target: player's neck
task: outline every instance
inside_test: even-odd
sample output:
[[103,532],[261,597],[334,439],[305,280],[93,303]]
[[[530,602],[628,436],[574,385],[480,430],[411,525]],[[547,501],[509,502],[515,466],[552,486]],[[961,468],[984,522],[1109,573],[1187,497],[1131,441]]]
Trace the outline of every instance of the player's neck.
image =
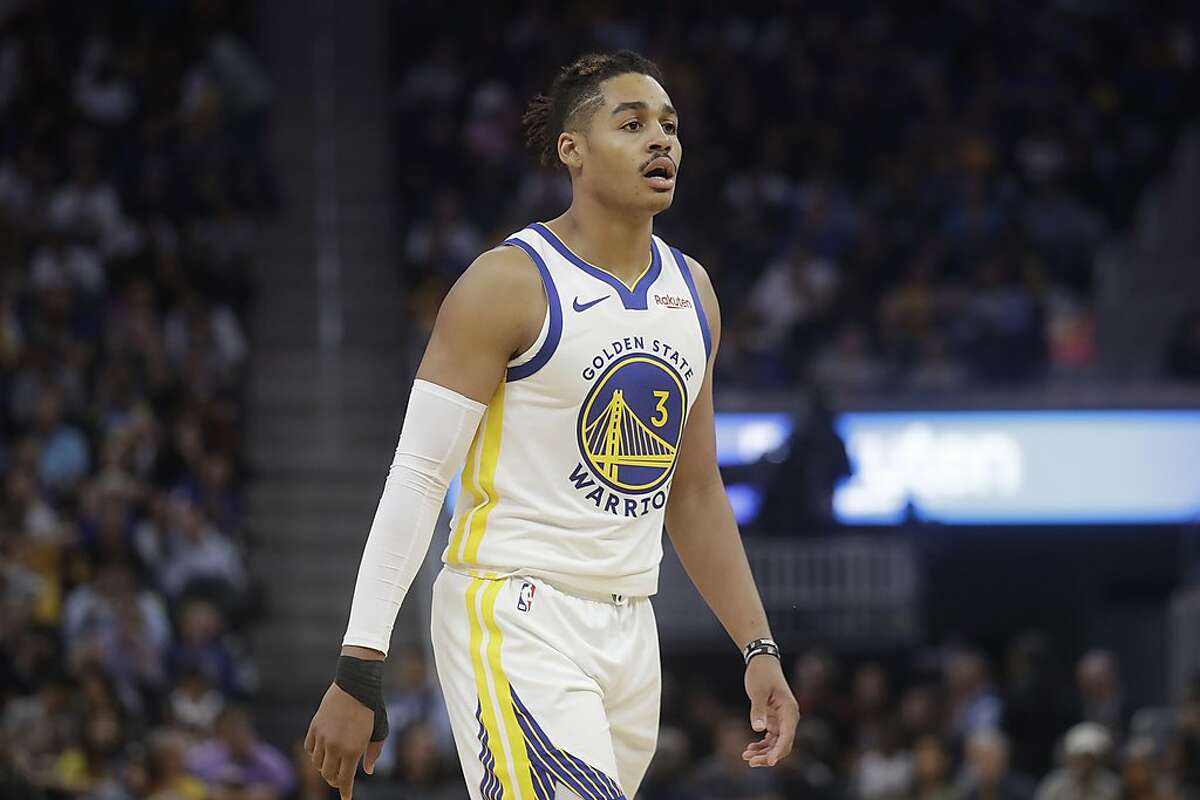
[[564,214],[548,223],[549,227],[582,259],[613,274],[628,285],[640,277],[648,265],[653,220],[650,216],[628,217],[618,216],[593,204],[584,204],[577,199]]

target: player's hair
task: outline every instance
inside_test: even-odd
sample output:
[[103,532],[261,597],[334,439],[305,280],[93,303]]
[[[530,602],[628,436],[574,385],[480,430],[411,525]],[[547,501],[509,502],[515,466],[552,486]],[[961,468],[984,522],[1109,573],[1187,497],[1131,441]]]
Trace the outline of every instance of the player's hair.
[[536,155],[543,166],[562,166],[557,154],[557,142],[560,133],[576,123],[601,100],[600,83],[621,74],[634,73],[647,75],[662,83],[661,69],[653,61],[632,50],[622,50],[614,53],[588,53],[561,69],[551,85],[548,94],[539,94],[532,98],[522,119],[526,137],[526,145]]

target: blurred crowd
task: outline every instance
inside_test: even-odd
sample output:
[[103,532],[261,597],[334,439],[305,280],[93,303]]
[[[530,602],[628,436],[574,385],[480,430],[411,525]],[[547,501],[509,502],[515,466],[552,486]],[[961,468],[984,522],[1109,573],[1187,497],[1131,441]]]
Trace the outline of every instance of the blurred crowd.
[[[1200,797],[1200,672],[1177,707],[1135,708],[1129,700],[1115,655],[1102,649],[1083,653],[1070,672],[1061,669],[1052,641],[1039,633],[1026,633],[1010,643],[1000,670],[982,652],[957,646],[920,654],[901,664],[861,660],[851,665],[822,649],[804,653],[787,667],[802,714],[792,755],[771,770],[749,769],[740,756],[753,735],[740,679],[723,683],[702,671],[665,671],[662,717],[657,752],[636,800],[1119,800],[1195,800]],[[354,795],[368,800],[461,800],[466,798],[440,692],[419,651],[396,652],[387,684],[392,733],[373,777],[358,780]],[[324,800],[333,796],[315,771],[299,762],[303,800]]]
[[[784,387],[808,380],[831,389],[948,391],[969,384],[1088,374],[1096,362],[1091,284],[1093,258],[1102,242],[1127,230],[1143,188],[1164,167],[1180,127],[1200,111],[1196,19],[1185,5],[1063,0],[1004,4],[940,0],[911,7],[882,1],[717,5],[701,14],[681,0],[649,5],[624,0],[559,5],[530,0],[485,8],[459,18],[448,33],[438,3],[405,3],[397,14],[396,105],[396,167],[404,265],[418,327],[427,327],[447,286],[482,249],[530,221],[557,216],[570,202],[565,172],[538,171],[522,152],[521,112],[529,96],[546,89],[556,69],[587,50],[640,49],[660,63],[680,119],[684,156],[674,207],[656,221],[656,231],[700,259],[714,277],[726,319],[720,368],[726,385]],[[1171,374],[1194,378],[1200,345],[1194,324],[1166,367]]]
[[73,797],[103,800],[283,797],[295,784],[288,760],[258,739],[242,704],[253,696],[258,679],[244,640],[260,603],[245,558],[243,431],[247,309],[252,300],[249,257],[257,223],[277,205],[261,145],[272,89],[248,46],[246,9],[217,2],[41,2],[0,4],[0,475],[0,798]]
[[[1197,93],[1195,27],[1169,6],[1067,1],[1024,4],[1018,14],[986,3],[940,1],[911,16],[882,1],[805,3],[803,20],[757,10],[696,15],[688,4],[587,3],[558,8],[532,0],[458,16],[447,39],[444,10],[431,2],[404,4],[395,101],[403,268],[417,331],[428,328],[445,289],[478,252],[517,226],[558,214],[570,200],[565,175],[533,170],[521,156],[521,105],[582,49],[642,48],[664,66],[688,151],[678,198],[657,229],[705,262],[720,290],[727,320],[721,372],[738,385],[950,389],[976,381],[1016,381],[1093,366],[1090,263],[1103,240],[1127,228],[1140,191],[1164,163]],[[296,742],[281,750],[260,737],[249,712],[259,681],[247,640],[262,606],[246,557],[244,431],[247,312],[254,300],[251,257],[257,227],[280,203],[264,151],[273,89],[253,51],[253,4],[214,0],[22,0],[0,4],[0,778],[0,797],[105,800],[313,800],[334,797]],[[640,796],[646,800],[1092,800],[1196,800],[1200,791],[1200,686],[1174,709],[1131,709],[1111,653],[1086,653],[1071,680],[1057,673],[1048,641],[1031,635],[1015,642],[1001,671],[978,652],[958,651],[900,669],[858,663],[846,674],[833,653],[808,652],[788,668],[805,712],[794,754],[775,771],[747,771],[739,756],[750,734],[740,687],[667,673],[659,750]],[[449,799],[465,797],[440,693],[421,653],[397,652],[388,684],[392,734],[373,778],[362,778],[356,797]],[[1182,321],[1167,358],[1170,374],[1200,379],[1200,317]]]

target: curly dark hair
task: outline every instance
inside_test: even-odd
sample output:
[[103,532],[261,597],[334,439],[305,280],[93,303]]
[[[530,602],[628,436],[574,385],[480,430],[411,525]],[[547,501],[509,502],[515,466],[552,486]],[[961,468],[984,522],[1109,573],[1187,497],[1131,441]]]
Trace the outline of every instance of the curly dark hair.
[[591,53],[584,55],[560,70],[552,83],[548,94],[539,94],[532,98],[522,119],[526,137],[526,144],[544,166],[563,166],[557,156],[558,135],[576,122],[585,111],[590,111],[601,99],[600,85],[604,80],[627,73],[644,74],[662,83],[663,79],[660,68],[651,60],[633,50],[622,50],[614,53]]

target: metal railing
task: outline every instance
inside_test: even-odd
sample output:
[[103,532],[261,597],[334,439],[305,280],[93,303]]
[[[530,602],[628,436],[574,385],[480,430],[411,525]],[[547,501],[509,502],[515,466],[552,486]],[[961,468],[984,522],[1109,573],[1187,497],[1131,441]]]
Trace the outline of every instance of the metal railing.
[[[921,575],[913,548],[903,540],[849,535],[819,539],[765,540],[750,538],[745,541],[747,553],[775,635],[794,644],[821,644],[846,649],[880,649],[915,643],[920,635]],[[727,638],[694,589],[673,552],[668,547],[655,606],[663,641],[696,646],[727,644]]]

